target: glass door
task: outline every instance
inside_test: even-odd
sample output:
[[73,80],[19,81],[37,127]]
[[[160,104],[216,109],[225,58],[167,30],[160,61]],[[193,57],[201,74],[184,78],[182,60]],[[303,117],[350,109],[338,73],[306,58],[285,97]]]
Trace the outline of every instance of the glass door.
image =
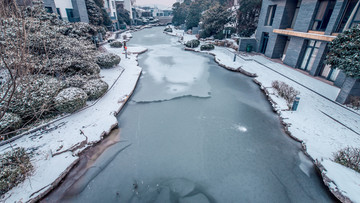
[[306,71],[310,71],[311,70],[316,58],[320,46],[320,42],[318,41],[313,40],[309,40],[307,44],[307,45],[300,68]]

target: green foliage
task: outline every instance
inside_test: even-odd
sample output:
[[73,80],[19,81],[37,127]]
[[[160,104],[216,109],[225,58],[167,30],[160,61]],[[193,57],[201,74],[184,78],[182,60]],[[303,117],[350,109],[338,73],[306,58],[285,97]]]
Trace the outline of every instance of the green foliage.
[[27,174],[31,171],[33,167],[30,161],[29,155],[25,152],[24,148],[19,148],[1,155],[0,156],[0,196],[1,196],[17,185],[25,180]]
[[114,41],[110,43],[110,47],[115,48],[120,48],[124,45],[119,41]]
[[191,40],[185,43],[185,46],[191,48],[195,48],[199,46],[200,45],[200,41],[195,39],[193,40]]
[[200,21],[201,15],[202,9],[201,11],[201,6],[200,2],[197,1],[192,3],[191,4],[189,8],[189,12],[186,18],[186,27],[187,29],[191,29],[193,27],[197,27]]
[[239,0],[238,21],[238,27],[237,27],[239,35],[243,37],[249,37],[254,33],[257,28],[258,20],[261,8],[261,6],[262,0]]
[[224,29],[224,25],[231,21],[231,11],[230,11],[226,8],[223,6],[217,5],[208,10],[203,14],[202,19],[203,24],[202,25],[202,29],[203,29],[201,37],[205,38],[208,37],[213,36],[213,35],[218,37],[216,38],[223,38],[223,34],[222,33]]
[[200,50],[203,51],[209,51],[215,49],[215,46],[211,44],[207,44],[205,45],[201,45]]
[[330,64],[333,68],[337,68],[343,70],[346,75],[353,78],[360,79],[360,27],[355,27],[345,31],[341,34],[336,37],[329,45],[329,51],[326,58],[327,64]]
[[125,10],[122,5],[117,5],[117,10],[118,20],[119,24],[124,24],[131,25],[131,23],[129,11]]
[[174,4],[173,5],[173,17],[172,21],[173,25],[178,26],[185,23],[186,18],[188,10],[187,9],[186,4],[181,4],[178,2]]
[[104,9],[103,4],[103,0],[85,0],[86,7],[88,12],[89,20],[90,24],[97,26],[101,26],[108,27],[112,25],[112,22],[106,11]]

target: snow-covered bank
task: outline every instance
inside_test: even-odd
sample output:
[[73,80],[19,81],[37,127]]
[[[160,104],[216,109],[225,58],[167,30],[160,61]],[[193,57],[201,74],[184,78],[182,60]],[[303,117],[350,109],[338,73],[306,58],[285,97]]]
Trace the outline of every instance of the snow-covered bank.
[[58,184],[60,181],[78,160],[78,154],[99,141],[117,125],[116,115],[121,109],[131,95],[141,74],[142,69],[138,66],[136,53],[143,53],[147,49],[139,47],[129,47],[128,51],[130,51],[126,59],[122,48],[117,49],[104,45],[108,52],[118,54],[121,58],[120,64],[114,68],[101,70],[100,74],[103,80],[109,84],[110,88],[106,94],[92,105],[80,111],[53,123],[35,132],[24,136],[10,143],[0,147],[0,153],[4,153],[18,147],[23,147],[27,151],[32,153],[31,162],[34,167],[34,171],[29,175],[25,181],[5,194],[0,200],[6,202],[18,202],[37,201]]
[[[334,153],[348,146],[353,147],[360,147],[360,117],[358,113],[347,109],[343,106],[334,102],[335,99],[339,92],[339,88],[332,86],[317,79],[306,75],[296,70],[270,60],[260,55],[237,55],[235,63],[233,50],[222,47],[217,47],[213,50],[204,52],[215,56],[215,61],[223,67],[233,71],[240,67],[245,71],[257,75],[256,80],[272,102],[274,110],[278,113],[289,135],[302,143],[304,150],[318,167],[323,175],[324,182],[336,197],[345,202],[350,200],[354,202],[360,202],[360,174],[333,161],[333,157]],[[297,111],[289,111],[287,104],[284,99],[279,97],[273,89],[271,83],[276,80],[285,82],[300,92],[300,103]],[[171,35],[178,36],[184,39],[179,41],[184,42],[193,38],[186,35],[183,37],[182,31],[175,31]],[[201,52],[199,48],[193,49],[193,51]]]

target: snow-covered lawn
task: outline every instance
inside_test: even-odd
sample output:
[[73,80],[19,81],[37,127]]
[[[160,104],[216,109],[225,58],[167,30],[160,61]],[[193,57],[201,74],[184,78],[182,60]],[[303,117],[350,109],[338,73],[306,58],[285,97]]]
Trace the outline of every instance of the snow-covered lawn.
[[[116,116],[132,93],[140,76],[142,69],[138,66],[136,53],[146,52],[146,48],[136,47],[129,47],[128,59],[126,59],[122,48],[115,49],[107,45],[103,46],[110,52],[120,55],[121,61],[119,65],[111,69],[102,69],[100,74],[103,80],[107,82],[110,88],[104,96],[90,106],[80,111],[62,119],[34,133],[25,136],[11,143],[0,147],[1,154],[14,148],[21,147],[33,152],[33,156],[30,161],[34,166],[34,170],[28,178],[22,183],[4,195],[0,202],[4,201],[9,202],[26,202],[30,200],[36,200],[55,186],[72,166],[77,162],[79,153],[93,144],[98,142],[117,125],[117,121]],[[129,37],[130,33],[123,33]]]
[[[322,170],[322,173],[326,186],[327,184],[334,194],[341,198],[338,194],[340,193],[354,202],[360,202],[360,174],[333,161],[333,157],[334,153],[348,146],[355,147],[360,147],[360,116],[358,111],[349,110],[346,107],[334,102],[340,90],[339,88],[328,84],[294,69],[268,59],[260,55],[254,55],[238,54],[234,63],[234,50],[223,47],[216,47],[213,51],[203,51],[214,55],[216,62],[233,70],[240,67],[246,71],[257,75],[256,79],[260,84],[262,89],[266,90],[269,94],[270,99],[275,102],[273,106],[279,115],[286,124],[291,136],[302,141],[304,148],[306,152]],[[300,102],[297,111],[289,111],[287,104],[284,99],[279,97],[275,94],[271,84],[275,80],[282,81],[293,87],[300,92]],[[175,30],[170,34],[179,37],[183,36],[183,31]],[[183,43],[195,37],[185,34]],[[193,51],[200,51],[199,47]]]

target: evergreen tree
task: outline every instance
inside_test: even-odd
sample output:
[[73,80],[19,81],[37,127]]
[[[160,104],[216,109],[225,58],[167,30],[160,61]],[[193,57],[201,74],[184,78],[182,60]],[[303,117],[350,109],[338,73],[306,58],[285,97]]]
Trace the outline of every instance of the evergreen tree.
[[329,45],[329,50],[328,54],[326,58],[327,64],[329,64],[334,68],[338,68],[344,71],[347,76],[355,78],[360,79],[360,27],[355,27],[345,31],[332,41]]
[[197,27],[200,21],[202,9],[201,11],[201,4],[198,2],[192,2],[190,5],[188,14],[186,18],[186,27],[187,29],[191,29],[193,27]]
[[97,26],[101,26],[108,27],[112,25],[112,22],[110,18],[104,9],[104,4],[103,0],[85,0],[86,5],[88,13],[89,19],[90,24]]
[[215,35],[221,34],[221,33],[224,29],[225,24],[229,23],[231,20],[231,11],[229,11],[226,7],[218,5],[215,5],[215,6],[205,12],[202,17],[202,23],[203,21],[202,27],[203,31],[201,35],[202,38],[209,37]]
[[125,9],[124,9],[123,5],[117,5],[117,10],[118,20],[119,24],[124,24],[124,23],[128,25],[131,25],[131,23],[129,11],[128,11]]
[[173,4],[173,9],[172,7],[173,12],[173,16],[172,23],[176,26],[178,26],[185,23],[185,21],[187,14],[187,8],[185,3],[181,4],[178,2],[177,2]]
[[260,0],[239,0],[238,21],[237,27],[239,35],[245,37],[249,37],[254,33],[257,28],[258,20],[261,8],[262,1]]

